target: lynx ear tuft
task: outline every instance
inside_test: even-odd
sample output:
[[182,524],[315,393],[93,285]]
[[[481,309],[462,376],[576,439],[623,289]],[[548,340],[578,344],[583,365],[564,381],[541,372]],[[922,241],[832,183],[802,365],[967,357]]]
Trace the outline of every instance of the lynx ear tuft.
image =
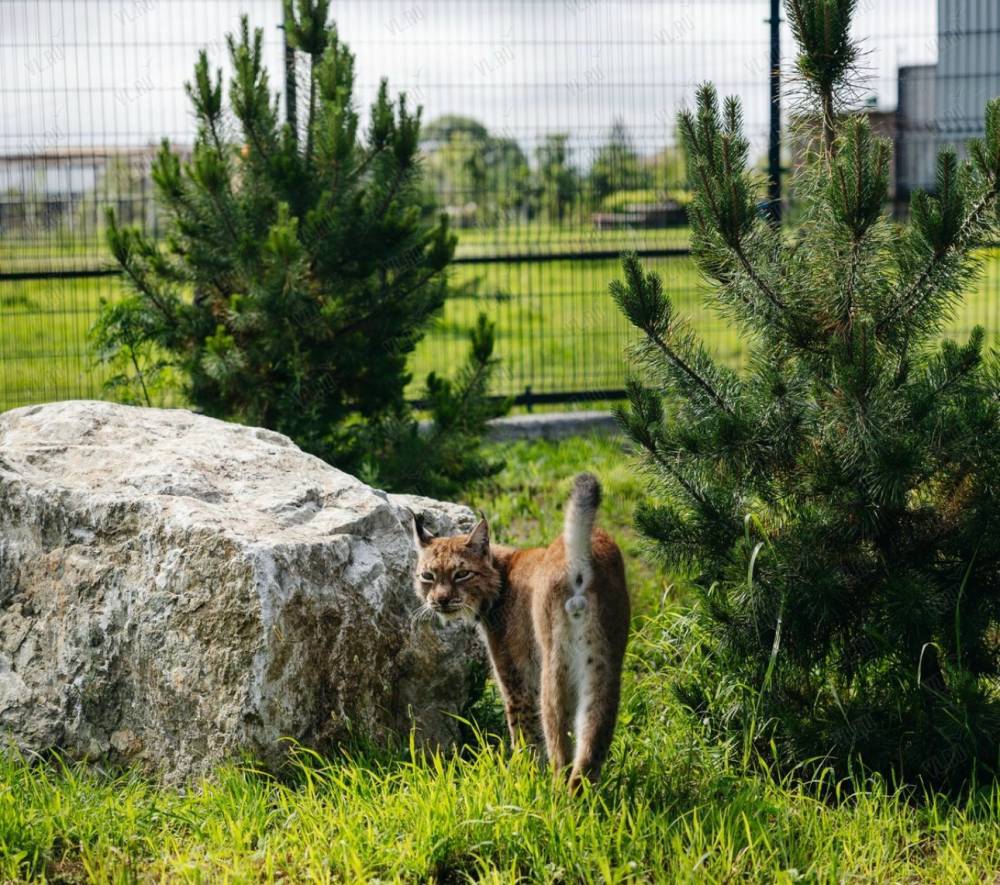
[[483,516],[467,537],[465,546],[473,551],[480,556],[486,556],[490,551],[489,528],[487,520]]
[[417,514],[412,511],[408,511],[412,518],[412,527],[414,543],[417,548],[426,547],[436,536],[428,530],[423,521],[423,517]]

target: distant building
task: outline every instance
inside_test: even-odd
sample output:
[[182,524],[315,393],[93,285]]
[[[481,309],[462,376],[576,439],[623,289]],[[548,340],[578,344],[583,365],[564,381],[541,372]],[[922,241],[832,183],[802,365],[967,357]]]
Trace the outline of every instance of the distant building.
[[938,59],[936,78],[937,125],[944,142],[962,143],[983,134],[983,111],[987,100],[1000,95],[1000,4],[995,0],[938,0]]
[[[77,232],[87,233],[100,227],[105,206],[113,207],[122,221],[131,224],[142,224],[149,230],[155,229],[156,221],[150,174],[152,162],[159,150],[158,146],[138,147],[99,147],[47,149],[0,155],[0,233],[43,231],[59,227]],[[190,159],[190,146],[173,146],[173,150],[184,160]]]
[[895,112],[897,133],[895,141],[896,169],[894,195],[896,200],[908,201],[910,193],[917,187],[930,191],[934,187],[936,156],[939,146],[937,98],[937,65],[920,65],[900,67],[898,74],[898,106]]
[[933,191],[935,184],[935,160],[938,150],[946,145],[954,145],[962,155],[968,140],[983,135],[985,103],[992,97],[1000,96],[1000,4],[995,0],[938,0],[938,64],[903,67],[899,68],[899,98],[897,111],[899,122],[897,193],[900,198],[906,198],[915,187]]
[[[984,129],[984,110],[987,100],[1000,95],[1000,4],[995,0],[938,0],[938,60],[936,64],[901,66],[898,71],[898,105],[894,111],[863,110],[870,116],[874,132],[894,142],[894,164],[890,171],[889,198],[897,211],[904,210],[914,189],[935,190],[936,155],[943,146],[952,145],[963,155],[970,139],[982,136]],[[806,145],[803,134],[811,132],[814,126],[803,126],[801,118],[794,121],[790,149],[793,166],[802,162]]]

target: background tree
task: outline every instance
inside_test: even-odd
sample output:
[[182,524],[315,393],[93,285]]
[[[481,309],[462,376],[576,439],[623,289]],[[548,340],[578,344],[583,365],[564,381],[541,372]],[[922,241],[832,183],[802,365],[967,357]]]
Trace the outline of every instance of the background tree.
[[[105,306],[94,333],[100,355],[120,364],[122,354],[142,353],[147,344],[185,378],[185,398],[206,414],[269,427],[292,436],[305,449],[351,470],[373,449],[385,450],[386,441],[373,436],[387,415],[406,416],[407,359],[446,299],[446,268],[456,245],[445,219],[428,212],[417,159],[421,109],[411,110],[403,94],[393,101],[383,80],[363,131],[354,103],[354,57],[327,22],[328,0],[286,0],[286,35],[308,67],[307,106],[298,131],[281,123],[263,60],[261,30],[252,31],[244,17],[239,34],[227,38],[233,74],[225,97],[221,69],[213,74],[203,50],[187,89],[199,125],[191,161],[183,164],[165,141],[151,172],[168,233],[164,244],[152,242],[136,230],[120,228],[111,212],[108,235],[111,250],[134,294],[119,304]],[[470,356],[478,370],[492,366],[481,347]]]
[[870,769],[950,788],[997,771],[1000,727],[1000,363],[978,327],[965,344],[939,341],[938,332],[977,269],[976,244],[997,235],[1000,184],[1000,99],[988,103],[984,139],[970,143],[968,163],[946,149],[938,158],[936,195],[915,194],[909,227],[900,229],[884,213],[891,145],[873,135],[865,115],[844,113],[843,100],[858,52],[848,33],[855,0],[788,0],[786,11],[799,47],[797,65],[805,97],[823,126],[798,185],[805,206],[798,230],[777,231],[757,212],[762,183],[751,171],[738,100],[719,103],[711,85],[699,89],[696,111],[679,117],[693,186],[692,249],[718,309],[741,327],[752,347],[745,374],[721,368],[676,315],[657,275],[644,272],[634,256],[625,259],[625,281],[612,284],[612,296],[644,335],[636,353],[643,380],[630,386],[630,406],[620,416],[666,502],[638,510],[637,523],[668,561],[696,564],[700,597],[694,616],[705,642],[702,673],[678,687],[683,699],[722,734],[750,733],[763,754],[781,766],[830,764],[843,775],[857,760]]
[[597,151],[587,177],[587,182],[593,200],[597,203],[616,191],[637,190],[650,187],[653,181],[650,171],[642,163],[623,120],[616,120],[613,124],[607,140]]
[[551,221],[562,221],[570,207],[576,202],[580,188],[580,178],[578,172],[569,159],[568,135],[563,133],[547,135],[536,151],[538,166],[538,183],[539,201],[543,214]]
[[530,172],[526,157],[516,140],[490,134],[484,125],[471,118],[449,115],[430,122],[421,132],[421,146],[426,156],[427,176],[441,205],[461,206],[471,201],[476,204],[476,221],[486,224],[495,224],[527,210],[530,180]]
[[675,130],[671,144],[663,148],[647,160],[646,165],[652,180],[651,187],[664,198],[672,199],[684,205],[688,204],[690,197],[687,167],[682,138],[679,131]]

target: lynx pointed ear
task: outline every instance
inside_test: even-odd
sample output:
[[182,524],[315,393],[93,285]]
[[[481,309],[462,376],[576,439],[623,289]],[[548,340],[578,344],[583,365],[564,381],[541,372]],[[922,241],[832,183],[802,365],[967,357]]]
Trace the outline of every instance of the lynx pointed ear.
[[489,527],[486,518],[483,516],[470,533],[464,545],[474,551],[478,556],[487,556],[490,550]]
[[434,539],[435,535],[427,529],[424,524],[422,516],[411,511],[408,511],[412,519],[411,525],[413,538],[415,547],[419,548],[426,547]]

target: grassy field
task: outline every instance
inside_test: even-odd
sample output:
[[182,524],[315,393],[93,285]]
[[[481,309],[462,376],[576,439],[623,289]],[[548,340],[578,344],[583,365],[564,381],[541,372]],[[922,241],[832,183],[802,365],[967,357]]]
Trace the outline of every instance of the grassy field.
[[993,881],[1000,862],[1000,793],[995,787],[957,802],[908,794],[874,783],[827,785],[776,781],[742,746],[713,744],[670,694],[670,678],[683,669],[693,640],[682,627],[683,590],[641,557],[641,544],[630,527],[631,509],[645,492],[618,443],[606,440],[575,440],[562,443],[517,444],[502,450],[509,464],[500,476],[474,491],[471,502],[489,512],[500,540],[532,544],[554,534],[571,474],[584,466],[600,474],[608,492],[602,519],[626,549],[636,610],[619,728],[602,787],[574,800],[553,786],[522,752],[513,753],[487,734],[499,724],[496,708],[483,710],[480,724],[487,736],[450,758],[349,748],[333,759],[303,752],[281,779],[256,771],[250,764],[224,767],[214,777],[185,789],[162,789],[135,773],[114,774],[49,762],[0,761],[0,881],[39,877],[58,882],[457,881],[520,882],[970,882]]
[[[503,359],[496,383],[497,393],[520,393],[530,384],[535,391],[617,389],[624,383],[623,348],[630,330],[606,292],[610,280],[621,273],[617,260],[537,262],[533,263],[457,265],[451,274],[456,287],[474,285],[475,293],[452,299],[412,358],[413,395],[418,395],[428,371],[450,369],[463,361],[468,348],[467,335],[479,312],[484,311],[497,322],[498,355]],[[0,410],[25,403],[55,399],[100,396],[105,373],[94,362],[86,337],[101,298],[113,299],[120,294],[120,283],[111,277],[0,283]],[[690,312],[724,357],[738,360],[741,347],[735,335],[703,307],[697,273],[686,257],[651,260],[650,265],[662,271],[683,310]]]
[[[529,384],[535,392],[619,389],[625,378],[624,347],[632,333],[607,294],[608,282],[621,274],[617,260],[575,260],[457,265],[452,273],[456,286],[474,285],[475,294],[453,299],[412,358],[413,396],[419,395],[426,374],[433,369],[447,371],[465,359],[467,333],[479,311],[485,311],[497,322],[498,354],[502,359],[496,385],[497,393],[522,393]],[[100,396],[105,375],[88,350],[86,334],[94,319],[99,299],[118,297],[120,284],[113,278],[80,278],[61,280],[0,282],[0,410],[27,403],[57,399]],[[736,365],[745,357],[746,345],[730,327],[705,306],[703,286],[690,258],[654,258],[646,264],[661,272],[677,306],[721,359]],[[955,334],[965,333],[978,321],[992,333],[1000,332],[1000,249],[988,252],[983,274],[948,327]],[[629,231],[597,234],[581,229],[553,230],[528,228],[543,250],[578,248],[582,238],[588,237],[587,248],[615,249],[631,245]],[[491,232],[494,251],[505,244],[529,250],[523,229],[506,235]],[[462,233],[463,250],[470,254],[486,246],[486,231],[467,231]],[[681,244],[686,231],[661,231],[647,245]]]
[[459,229],[458,257],[475,257],[484,255],[539,253],[544,254],[592,250],[608,250],[686,248],[690,241],[690,229],[685,226],[662,229],[645,229],[597,230],[588,222],[557,224],[542,222],[533,222],[525,224],[515,224],[500,228],[488,227]]
[[[666,229],[608,230],[598,231],[589,222],[557,224],[532,220],[500,227],[487,226],[455,229],[460,239],[456,255],[460,258],[471,258],[501,254],[534,254],[571,253],[583,250],[614,250],[652,248],[687,248],[690,238],[689,229],[684,226]],[[102,238],[96,232],[87,237],[56,233],[26,242],[12,237],[5,241],[0,240],[0,270],[12,272],[17,271],[49,270],[55,268],[75,269],[106,266],[112,259]]]

